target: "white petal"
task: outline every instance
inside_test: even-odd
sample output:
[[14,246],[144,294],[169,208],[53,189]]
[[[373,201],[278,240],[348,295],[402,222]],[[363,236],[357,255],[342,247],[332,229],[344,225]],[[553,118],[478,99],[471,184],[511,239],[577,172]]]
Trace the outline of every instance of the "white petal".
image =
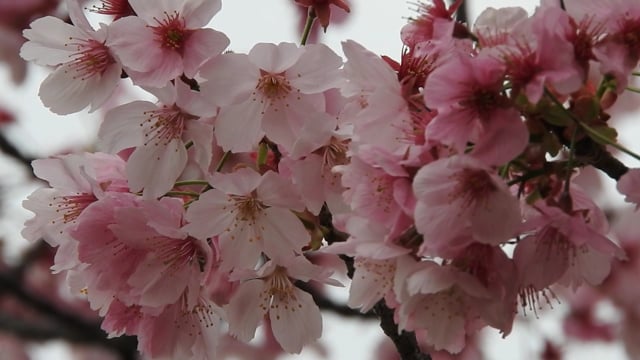
[[278,297],[274,297],[273,303],[269,311],[269,316],[271,321],[271,325],[275,338],[285,351],[292,353],[300,353],[303,347],[317,340],[322,335],[322,318],[318,307],[309,294],[295,287],[294,292],[294,297],[282,301],[278,301]]
[[260,306],[262,302],[261,298],[265,297],[264,290],[264,281],[258,280],[250,280],[241,284],[236,291],[225,308],[229,325],[229,333],[241,340],[247,342],[253,339],[257,327],[262,319],[266,309],[263,310]]
[[157,198],[163,195],[172,188],[176,180],[182,172],[187,162],[187,153],[184,144],[181,140],[175,139],[166,144],[143,146],[137,148],[127,161],[126,170],[130,188],[133,193],[144,189],[143,194],[146,198]]

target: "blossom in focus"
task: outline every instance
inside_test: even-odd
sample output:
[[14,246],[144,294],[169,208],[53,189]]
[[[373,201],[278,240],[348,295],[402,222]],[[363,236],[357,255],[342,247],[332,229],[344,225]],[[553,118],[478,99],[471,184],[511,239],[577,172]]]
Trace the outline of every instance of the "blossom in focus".
[[150,89],[161,101],[157,104],[146,101],[136,101],[116,107],[108,111],[99,131],[99,145],[104,151],[115,153],[128,148],[136,148],[127,160],[126,170],[131,192],[143,191],[144,196],[158,198],[173,188],[175,182],[185,169],[189,155],[186,144],[191,141],[193,146],[192,153],[201,168],[207,169],[212,156],[213,127],[210,122],[215,112],[215,107],[208,106],[201,93],[190,90],[181,80],[174,85],[170,84],[162,89]]
[[342,64],[341,58],[325,45],[320,44],[301,47],[291,43],[269,44],[260,42],[252,48],[248,55],[240,54],[225,54],[212,60],[204,66],[200,74],[207,81],[202,84],[202,91],[208,93],[221,108],[215,124],[216,128],[215,135],[219,145],[225,150],[236,152],[252,151],[264,135],[287,151],[291,150],[299,135],[305,118],[311,113],[325,110],[325,100],[323,92],[339,86],[341,81],[339,69]]
[[182,75],[193,78],[201,66],[209,59],[220,54],[229,45],[229,39],[222,33],[209,28],[203,28],[221,8],[221,0],[208,1],[186,0],[171,2],[160,2],[153,0],[130,0],[129,3],[137,15],[122,18],[110,24],[110,36],[107,44],[113,51],[135,84],[163,88],[166,83]]
[[449,158],[444,158],[428,164],[418,171],[413,183],[413,188],[416,197],[415,218],[416,228],[425,238],[423,254],[440,254],[467,244],[473,241],[488,244],[498,245],[515,236],[522,221],[518,199],[511,194],[504,182],[478,161],[467,155],[456,155]]
[[268,314],[273,334],[284,350],[290,353],[299,353],[303,347],[319,338],[322,332],[322,318],[318,307],[309,293],[303,291],[293,284],[294,279],[306,282],[312,280],[336,286],[342,286],[339,282],[331,278],[331,271],[312,264],[303,256],[297,256],[289,258],[283,258],[278,261],[269,261],[256,271],[234,271],[230,277],[242,281],[226,307],[230,328],[230,333],[242,340],[248,341],[253,338],[257,327],[265,314]]
[[110,29],[104,23],[96,31],[90,25],[76,2],[68,1],[69,9],[74,25],[68,24],[57,18],[50,16],[38,19],[31,24],[31,28],[24,31],[24,37],[29,40],[21,47],[20,54],[25,60],[32,61],[39,65],[57,66],[56,68],[41,84],[39,95],[42,101],[52,112],[62,115],[75,113],[90,105],[90,111],[94,111],[107,101],[113,92],[120,79],[122,67],[115,59],[110,48],[106,44]]
[[211,183],[214,188],[203,194],[189,206],[186,215],[187,224],[184,229],[191,235],[202,240],[217,236],[223,269],[228,270],[236,268],[253,268],[263,252],[272,259],[290,256],[301,253],[303,247],[309,243],[310,237],[303,225],[291,210],[301,211],[305,208],[297,193],[289,190],[294,187],[283,177],[270,170],[262,175],[249,168],[242,168],[230,174],[217,173],[212,176]]
[[[518,112],[513,106],[512,102],[503,92],[505,68],[502,63],[489,54],[481,54],[473,58],[461,53],[433,71],[427,79],[424,89],[424,101],[428,108],[436,110],[437,114],[426,128],[427,139],[434,140],[451,147],[459,153],[464,153],[468,141],[475,144],[472,154],[489,164],[500,164],[508,161],[522,152],[527,145],[529,134]],[[501,146],[495,147],[496,138],[500,138]]]

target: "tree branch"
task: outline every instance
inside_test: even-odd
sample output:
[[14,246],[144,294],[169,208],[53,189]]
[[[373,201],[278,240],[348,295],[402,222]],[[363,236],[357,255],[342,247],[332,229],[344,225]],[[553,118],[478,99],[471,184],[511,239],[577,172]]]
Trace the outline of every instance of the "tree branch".
[[608,152],[604,146],[597,143],[590,138],[585,138],[576,143],[575,150],[576,159],[582,162],[593,166],[606,174],[613,179],[618,180],[630,169]]
[[[384,332],[393,342],[400,355],[402,360],[432,360],[429,354],[422,353],[416,339],[415,333],[403,331],[399,334],[397,325],[394,320],[394,311],[386,306],[384,300],[380,300],[374,307],[372,311],[376,316],[380,318],[380,325]],[[321,225],[326,228],[325,238],[329,244],[334,242],[347,241],[348,235],[334,228],[332,221],[332,215],[325,204],[322,209],[319,216]],[[355,271],[353,258],[345,255],[340,255],[341,259],[345,262],[348,270],[347,276],[352,279]],[[343,311],[340,309],[329,308],[328,310],[337,311]],[[328,307],[331,304],[323,304]],[[316,300],[315,296],[310,292],[314,298]],[[354,311],[349,308],[349,312]]]
[[33,171],[31,165],[31,163],[34,159],[26,156],[14,145],[6,138],[4,132],[0,131],[0,150],[4,153],[26,167],[33,176]]
[[321,310],[327,310],[346,317],[356,317],[366,319],[377,318],[376,314],[372,312],[363,313],[355,309],[353,309],[345,305],[336,303],[319,292],[312,286],[305,282],[297,281],[296,286],[302,290],[310,294],[315,302]]
[[[89,343],[99,345],[118,353],[123,360],[134,360],[138,359],[137,350],[137,338],[130,336],[124,336],[112,339],[108,339],[105,332],[101,329],[99,323],[90,323],[70,313],[61,310],[23,288],[19,282],[6,273],[0,273],[0,294],[8,294],[20,300],[22,304],[34,310],[53,321],[55,325],[53,330],[49,327],[41,325],[36,326],[25,323],[21,320],[5,316],[0,316],[0,328],[27,339],[38,340],[61,338],[77,343]],[[31,330],[35,332],[30,335],[26,334]]]
[[398,327],[394,320],[394,311],[387,306],[384,300],[381,300],[374,306],[373,311],[377,314],[380,319],[380,325],[384,332],[393,342],[400,355],[402,360],[432,360],[431,356],[428,354],[422,353],[419,346],[414,332],[398,331]]

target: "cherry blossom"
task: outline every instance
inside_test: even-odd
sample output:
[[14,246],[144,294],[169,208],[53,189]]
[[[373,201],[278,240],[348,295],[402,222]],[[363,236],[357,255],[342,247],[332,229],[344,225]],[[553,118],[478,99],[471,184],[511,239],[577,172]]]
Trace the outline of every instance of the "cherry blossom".
[[218,236],[223,269],[242,268],[253,268],[263,252],[271,258],[279,258],[301,253],[302,248],[310,242],[310,236],[292,210],[303,211],[303,205],[298,195],[288,190],[291,186],[285,179],[270,171],[262,175],[249,168],[242,168],[230,174],[215,173],[211,180],[214,188],[204,194],[196,201],[191,204],[186,214],[186,220],[190,223],[185,226],[185,230],[194,237],[203,239]]
[[281,146],[286,150],[290,150],[299,135],[305,115],[317,111],[324,111],[325,102],[321,92],[339,86],[338,68],[342,65],[342,60],[325,45],[310,45],[300,48],[290,43],[271,44],[261,43],[254,46],[248,55],[238,54],[226,54],[210,62],[202,69],[201,74],[208,81],[203,84],[203,91],[209,93],[222,108],[216,120],[216,138],[221,148],[235,152],[251,151],[264,135]]
[[116,153],[122,150],[135,147],[127,161],[126,171],[131,191],[135,192],[142,191],[145,196],[157,198],[169,191],[185,168],[189,157],[186,145],[190,140],[194,144],[195,157],[202,169],[208,169],[212,154],[213,126],[209,123],[216,110],[208,106],[200,94],[191,90],[181,81],[175,85],[169,85],[165,88],[152,90],[158,97],[161,103],[157,104],[146,101],[137,101],[113,108],[107,114],[99,132],[101,146],[106,152]]
[[130,0],[129,3],[137,16],[128,16],[115,21],[110,27],[110,37],[107,43],[121,63],[135,84],[162,88],[168,82],[182,75],[193,78],[204,63],[211,58],[221,53],[229,45],[229,39],[222,33],[209,28],[203,28],[221,8],[220,0],[209,1],[183,0],[175,2],[158,2],[151,0]]
[[522,221],[518,201],[510,192],[502,180],[476,160],[466,155],[457,155],[450,158],[441,159],[426,165],[417,174],[413,183],[413,189],[416,195],[415,219],[417,230],[425,237],[424,252],[436,254],[449,248],[464,246],[474,241],[482,243],[496,245],[506,241],[515,235]]
[[[424,91],[424,99],[427,107],[437,110],[437,114],[426,128],[427,138],[450,146],[461,154],[464,150],[467,142],[475,142],[474,151],[489,164],[499,164],[507,161],[518,155],[526,146],[528,135],[527,130],[518,113],[503,92],[504,66],[492,56],[482,54],[472,59],[461,54],[453,58],[435,70],[426,81]],[[498,153],[492,145],[496,136],[506,140]]]
[[119,81],[122,69],[121,65],[117,62],[106,43],[110,31],[106,25],[101,25],[100,29],[94,30],[83,15],[76,1],[67,1],[74,25],[70,25],[55,17],[44,17],[33,22],[30,29],[24,30],[24,37],[29,40],[22,46],[20,53],[24,59],[40,65],[58,66],[42,83],[39,94],[42,101],[52,112],[63,115],[77,112],[90,105],[90,111],[95,111],[110,97]]
[[284,258],[277,262],[271,261],[266,263],[256,271],[241,271],[231,277],[242,281],[226,308],[231,327],[230,333],[242,340],[247,341],[253,338],[257,326],[264,315],[268,313],[272,330],[276,339],[285,351],[292,353],[299,353],[304,346],[319,338],[322,331],[322,321],[319,309],[309,294],[296,287],[291,279],[297,279],[303,281],[315,280],[336,286],[341,284],[335,280],[328,277],[332,274],[310,263],[302,256],[290,258]]
[[622,176],[618,181],[617,186],[618,191],[625,196],[625,201],[635,204],[637,209],[640,204],[640,196],[637,192],[640,173],[640,169],[630,169],[627,173]]
[[25,208],[34,212],[36,216],[26,222],[22,235],[28,240],[33,241],[43,238],[53,246],[61,245],[60,237],[66,236],[68,230],[77,224],[77,219],[86,208],[103,196],[105,191],[127,191],[124,169],[125,162],[117,156],[96,153],[80,155],[74,154],[47,159],[35,160],[32,165],[36,176],[48,182],[51,188],[42,188],[37,190],[22,203]]
[[[524,313],[586,286],[597,287],[598,294],[575,303],[570,330],[583,336],[594,330],[591,313],[598,302],[608,300],[626,316],[619,333],[634,355],[635,329],[639,328],[636,291],[627,288],[634,280],[637,252],[632,226],[610,238],[607,217],[588,193],[577,186],[575,173],[590,166],[613,178],[625,200],[638,205],[637,170],[624,165],[613,148],[640,160],[640,156],[616,141],[615,99],[626,87],[640,56],[637,37],[640,6],[620,0],[545,1],[530,15],[516,7],[485,10],[471,27],[454,19],[462,1],[417,3],[418,15],[402,28],[398,54],[378,55],[352,39],[341,42],[344,59],[324,44],[257,43],[246,53],[225,51],[231,39],[207,25],[221,8],[221,1],[104,0],[84,10],[76,0],[66,1],[72,25],[52,17],[35,20],[24,34],[23,58],[54,68],[39,91],[44,104],[59,114],[106,108],[97,136],[98,153],[57,156],[33,162],[34,174],[49,186],[35,191],[22,205],[36,215],[25,223],[23,236],[33,242],[42,239],[57,248],[52,271],[65,273],[68,289],[104,318],[101,327],[110,336],[135,335],[142,356],[152,359],[209,359],[230,355],[274,358],[284,352],[297,353],[312,345],[323,355],[321,306],[358,316],[376,315],[400,352],[429,353],[435,358],[478,357],[477,331],[490,326],[509,336],[520,304]],[[350,11],[346,0],[297,0],[290,4],[309,7],[309,25],[328,26],[331,6]],[[334,275],[351,277],[344,307],[327,296],[326,285],[340,286]],[[148,93],[107,102],[122,77]],[[85,10],[114,18],[95,31],[84,15]],[[260,325],[266,340],[254,343]]]

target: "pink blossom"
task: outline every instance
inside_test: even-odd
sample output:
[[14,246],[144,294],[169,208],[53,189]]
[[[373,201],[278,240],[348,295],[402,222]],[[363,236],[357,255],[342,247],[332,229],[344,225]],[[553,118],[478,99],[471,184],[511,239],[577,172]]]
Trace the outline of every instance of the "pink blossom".
[[135,15],[135,12],[127,0],[100,0],[100,6],[94,5],[90,8],[90,11],[100,14],[106,15],[110,15],[114,17],[113,19],[117,20],[123,17]]
[[5,26],[0,25],[0,60],[9,66],[11,75],[11,79],[16,85],[24,81],[27,71],[27,63],[19,56],[20,49],[25,40],[20,32]]
[[135,195],[127,193],[109,193],[109,195],[92,204],[85,209],[78,220],[78,225],[69,234],[77,244],[78,259],[82,265],[77,269],[77,282],[74,287],[86,294],[91,306],[95,310],[100,309],[102,316],[108,310],[110,305],[116,298],[124,302],[128,302],[132,286],[127,283],[128,279],[136,270],[139,264],[147,256],[147,251],[128,243],[119,237],[110,227],[117,222],[118,213],[121,209],[135,208],[140,198]]
[[229,39],[222,33],[209,28],[203,28],[221,8],[220,0],[207,1],[187,0],[172,2],[159,2],[152,0],[130,0],[129,3],[137,15],[122,18],[112,23],[107,44],[112,50],[136,85],[163,87],[168,82],[183,74],[192,79],[204,63],[211,58],[220,54],[229,45]]
[[361,312],[367,312],[380,300],[392,292],[395,279],[399,277],[397,273],[398,263],[406,260],[411,250],[393,242],[388,239],[389,230],[379,223],[363,218],[352,216],[347,221],[345,230],[351,235],[346,242],[333,243],[322,251],[333,253],[354,256],[354,272],[349,292],[348,305],[353,308],[359,308]]
[[452,36],[455,24],[454,15],[459,6],[463,3],[461,0],[455,1],[448,9],[446,2],[442,0],[434,0],[430,5],[420,2],[417,3],[418,9],[417,8],[418,16],[402,28],[401,35],[403,43],[410,47],[422,42],[446,36]]
[[108,227],[124,245],[145,252],[144,258],[138,260],[135,269],[126,280],[131,289],[122,299],[142,306],[158,308],[176,303],[183,295],[188,307],[192,308],[197,303],[201,284],[211,268],[214,257],[211,247],[205,242],[191,237],[182,229],[184,208],[181,200],[173,198],[164,198],[159,201],[142,201],[135,207],[128,207],[117,209],[114,215],[115,222]]
[[402,298],[399,306],[396,310],[399,329],[412,331],[419,329],[425,329],[424,340],[436,350],[445,350],[451,353],[458,353],[464,348],[466,332],[472,333],[475,329],[474,322],[479,318],[470,306],[476,298],[489,298],[490,294],[484,286],[475,278],[450,266],[442,266],[430,261],[424,261],[414,264],[413,269],[408,275],[405,283],[407,294]]
[[200,297],[195,305],[188,305],[187,301],[183,299],[162,309],[160,313],[142,313],[139,322],[137,335],[139,343],[138,347],[139,351],[153,359],[184,359],[205,360],[217,358],[217,350],[218,340],[221,334],[221,319],[223,315],[223,310],[212,302]]
[[599,285],[610,272],[613,257],[621,259],[625,258],[624,251],[604,235],[608,225],[600,209],[585,195],[576,188],[572,188],[573,211],[569,214],[559,208],[538,202],[534,206],[535,211],[527,213],[526,227],[535,230],[516,245],[514,258],[519,274],[521,286],[530,286],[539,291],[556,282],[575,288],[585,282],[591,285]]
[[36,176],[48,182],[51,188],[42,188],[35,191],[23,202],[23,206],[37,215],[26,222],[22,234],[27,240],[32,241],[43,239],[53,246],[58,246],[65,242],[68,230],[77,225],[77,220],[86,207],[102,197],[105,191],[127,191],[126,182],[124,175],[124,162],[120,157],[97,153],[95,154],[67,155],[47,159],[35,160],[32,165]]
[[545,86],[549,85],[560,94],[567,95],[580,89],[585,80],[586,74],[577,62],[573,45],[570,40],[575,36],[575,31],[570,18],[565,11],[558,7],[548,6],[540,6],[529,23],[519,24],[522,28],[519,35],[514,36],[513,45],[504,49],[504,60],[507,67],[507,78],[511,81],[515,95],[521,93],[527,96],[528,101],[534,104],[538,102],[543,94]]
[[261,175],[248,168],[242,168],[234,172],[227,174],[217,173],[212,176],[211,182],[214,188],[201,195],[198,200],[192,203],[187,210],[186,218],[189,223],[184,228],[193,236],[203,240],[214,236],[218,238],[223,269],[242,268],[253,268],[263,252],[273,259],[300,253],[303,247],[309,243],[311,237],[300,221],[290,210],[302,211],[304,207],[297,193],[289,190],[293,187],[286,179],[271,171]]
[[398,140],[407,138],[410,132],[411,120],[408,110],[408,105],[402,95],[402,89],[395,73],[381,58],[354,41],[350,40],[342,43],[347,60],[344,69],[344,74],[347,80],[341,88],[341,93],[346,96],[348,102],[340,116],[345,122],[354,124],[354,132],[359,135],[353,140],[359,143],[373,144],[387,149],[391,152],[404,153],[409,144]]
[[471,275],[481,283],[488,291],[491,296],[476,298],[470,305],[488,325],[500,330],[505,338],[511,331],[516,312],[517,298],[517,276],[515,264],[505,253],[501,247],[482,244],[472,244],[452,257],[451,264],[460,270]]
[[563,324],[563,328],[566,334],[582,341],[612,341],[615,337],[615,329],[614,324],[597,318],[597,308],[605,298],[597,290],[590,287],[580,287],[576,292],[569,297],[571,308],[570,312],[565,318]]
[[625,195],[625,201],[636,205],[636,210],[640,205],[640,169],[631,169],[621,176],[617,183],[617,189],[621,194]]
[[56,68],[42,83],[39,94],[42,101],[52,112],[63,115],[77,112],[90,105],[90,111],[95,111],[110,97],[119,81],[122,69],[120,65],[114,58],[110,49],[106,44],[110,29],[104,24],[97,31],[91,27],[81,11],[77,2],[70,1],[70,13],[75,25],[68,24],[57,18],[51,17],[40,18],[31,24],[31,29],[24,30],[24,37],[29,40],[22,46],[20,54],[24,59],[40,65],[56,66]]
[[170,84],[166,88],[153,90],[160,100],[159,104],[143,101],[136,101],[113,108],[107,113],[99,131],[100,145],[105,151],[116,153],[124,149],[136,147],[128,159],[126,170],[132,192],[143,191],[144,197],[155,198],[160,197],[170,190],[187,165],[188,157],[186,143],[192,140],[196,158],[200,163],[201,169],[208,169],[212,154],[213,126],[207,122],[215,113],[215,109],[207,106],[200,93],[190,90],[188,86],[179,81],[175,86]]
[[248,55],[236,54],[226,54],[210,62],[202,69],[201,74],[207,81],[202,86],[203,91],[209,93],[222,108],[216,120],[216,139],[223,149],[235,152],[251,151],[265,135],[289,152],[299,135],[306,115],[318,111],[324,111],[325,105],[323,91],[337,87],[340,82],[338,69],[342,64],[342,60],[326,46],[321,44],[302,47],[289,43],[271,44],[261,43],[254,46]]
[[488,48],[492,48],[509,43],[512,38],[514,29],[517,29],[519,24],[529,18],[526,10],[520,7],[507,7],[496,9],[492,7],[488,7],[479,14],[474,23],[474,32],[483,51]]
[[627,85],[629,73],[636,67],[640,58],[640,42],[637,40],[640,35],[640,7],[637,3],[612,0],[599,4],[601,12],[594,15],[595,21],[602,22],[606,30],[606,36],[594,46],[594,53],[601,65],[600,69],[600,73],[613,75],[617,81],[617,91],[622,92]]
[[418,232],[424,236],[425,241],[422,250],[424,254],[436,254],[468,244],[473,241],[496,245],[504,242],[515,235],[521,223],[521,218],[518,201],[510,192],[504,182],[478,161],[466,155],[456,155],[450,158],[444,158],[428,164],[419,170],[414,179],[413,186],[417,203],[415,209],[415,222]]
[[319,338],[322,332],[322,321],[320,311],[310,295],[294,285],[291,278],[307,282],[313,280],[336,286],[341,286],[339,282],[330,278],[331,272],[309,263],[303,255],[290,258],[283,258],[279,261],[269,261],[256,271],[240,271],[236,275],[232,274],[232,278],[242,281],[226,308],[231,334],[244,341],[249,341],[254,337],[255,331],[264,315],[268,313],[270,322],[275,338],[285,351],[292,353],[299,353],[303,347]]
[[[501,164],[520,154],[524,149],[528,141],[528,132],[518,113],[503,92],[504,68],[502,64],[490,55],[482,54],[474,58],[470,58],[465,55],[458,55],[433,71],[426,81],[424,92],[425,104],[431,109],[437,110],[437,114],[426,128],[426,138],[440,142],[451,147],[460,153],[464,152],[468,141],[475,144],[473,153],[478,152],[476,156],[489,164]],[[500,146],[495,146],[496,138],[500,138]]]
[[[381,168],[379,164],[368,164],[359,157],[352,157],[348,165],[336,167],[336,171],[342,173],[342,184],[346,189],[343,195],[345,201],[356,215],[377,221],[388,229],[392,228],[405,214],[403,207],[405,199],[409,196],[411,186],[406,171],[399,164],[389,161],[393,166],[388,169]],[[379,159],[373,156],[369,160],[373,162]]]

